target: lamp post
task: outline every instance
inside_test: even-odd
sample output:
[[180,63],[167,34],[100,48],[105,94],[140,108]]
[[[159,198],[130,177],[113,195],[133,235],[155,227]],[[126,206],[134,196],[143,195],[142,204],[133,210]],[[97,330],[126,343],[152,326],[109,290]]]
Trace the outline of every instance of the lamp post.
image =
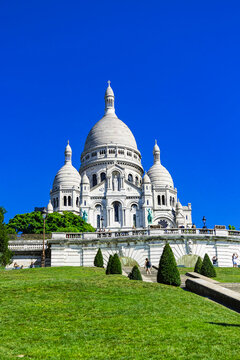
[[45,223],[47,215],[46,209],[45,211],[44,209],[42,213],[43,223],[43,245],[42,252],[41,267],[45,267]]
[[206,219],[204,215],[202,219],[204,225],[203,226],[204,229],[208,228],[206,226]]

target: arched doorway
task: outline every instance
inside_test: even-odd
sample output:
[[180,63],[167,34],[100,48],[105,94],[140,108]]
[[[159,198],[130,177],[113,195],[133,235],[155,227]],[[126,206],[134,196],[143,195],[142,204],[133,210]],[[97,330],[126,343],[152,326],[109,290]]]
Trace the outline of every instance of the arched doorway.
[[115,201],[115,203],[114,201],[112,205],[113,207],[113,226],[118,227],[122,227],[122,210],[121,203],[117,201]]
[[137,205],[135,204],[134,203],[131,207],[132,221],[132,225],[135,229],[137,226]]
[[101,223],[102,213],[102,206],[99,204],[98,203],[95,207],[94,212],[95,214],[94,219],[95,217],[94,222],[95,223],[94,226],[98,229],[99,229],[104,225]]

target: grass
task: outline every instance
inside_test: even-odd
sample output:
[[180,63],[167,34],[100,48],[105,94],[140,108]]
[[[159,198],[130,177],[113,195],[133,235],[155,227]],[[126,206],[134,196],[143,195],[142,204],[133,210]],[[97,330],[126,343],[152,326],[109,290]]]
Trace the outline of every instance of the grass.
[[240,315],[209,300],[178,288],[152,283],[133,281],[119,275],[104,275],[104,269],[63,267],[65,268],[45,268],[10,271],[0,271],[0,360],[18,359],[17,355],[24,355],[24,359],[60,360],[91,359],[101,360],[124,359],[128,360],[173,359],[238,359],[239,355]]
[[[221,268],[215,267],[217,276],[218,277],[214,278],[214,279],[220,282],[233,282],[240,283],[240,268],[232,268],[234,267],[228,268]],[[188,272],[194,271],[194,268],[178,267],[180,268],[178,268],[181,275],[183,275],[187,273]]]

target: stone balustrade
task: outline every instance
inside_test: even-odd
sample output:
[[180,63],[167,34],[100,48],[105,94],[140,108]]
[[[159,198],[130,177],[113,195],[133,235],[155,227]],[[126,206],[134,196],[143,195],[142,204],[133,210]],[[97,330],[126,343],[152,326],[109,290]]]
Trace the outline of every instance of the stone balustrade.
[[240,242],[240,231],[223,229],[207,229],[199,228],[201,229],[189,228],[169,228],[165,229],[161,228],[157,229],[156,228],[152,229],[151,228],[145,229],[140,228],[138,229],[120,230],[112,231],[108,230],[100,232],[88,233],[52,233],[52,240],[56,239],[60,240],[68,240],[72,239],[85,240],[112,238],[137,237],[135,236],[158,236],[179,235],[188,235],[194,238],[195,236],[204,238],[207,236],[217,236],[227,238],[234,237],[236,241],[238,237]]

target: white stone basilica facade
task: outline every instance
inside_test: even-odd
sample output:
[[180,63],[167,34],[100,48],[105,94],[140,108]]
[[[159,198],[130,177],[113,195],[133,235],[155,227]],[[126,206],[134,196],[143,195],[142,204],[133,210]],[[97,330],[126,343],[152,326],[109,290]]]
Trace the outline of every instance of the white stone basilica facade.
[[167,169],[161,164],[159,147],[156,142],[153,149],[153,165],[145,175],[141,162],[141,154],[137,147],[136,141],[128,126],[116,116],[114,103],[115,97],[109,82],[105,95],[105,115],[93,126],[87,137],[81,159],[81,164],[79,172],[72,166],[72,151],[69,143],[65,150],[65,163],[55,177],[50,195],[50,200],[47,208],[49,212],[57,212],[70,211],[83,217],[94,227],[115,230],[121,229],[146,228],[150,225],[165,228],[192,227],[191,204],[183,207],[178,200],[177,190],[174,186],[172,178]]

